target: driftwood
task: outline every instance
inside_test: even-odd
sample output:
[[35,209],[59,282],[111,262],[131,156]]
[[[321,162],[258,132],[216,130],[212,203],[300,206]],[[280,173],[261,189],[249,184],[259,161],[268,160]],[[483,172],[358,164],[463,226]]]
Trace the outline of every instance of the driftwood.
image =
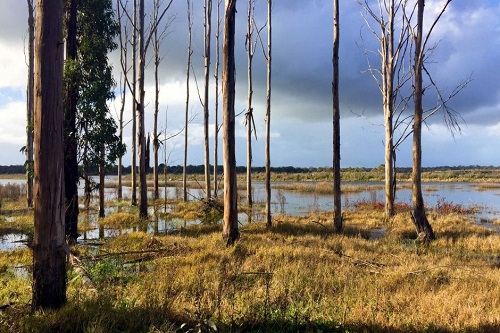
[[77,275],[74,280],[77,278],[81,278],[82,282],[82,285],[88,289],[92,294],[97,294],[98,291],[94,284],[90,278],[88,273],[85,269],[80,259],[71,252],[70,251],[68,263]]

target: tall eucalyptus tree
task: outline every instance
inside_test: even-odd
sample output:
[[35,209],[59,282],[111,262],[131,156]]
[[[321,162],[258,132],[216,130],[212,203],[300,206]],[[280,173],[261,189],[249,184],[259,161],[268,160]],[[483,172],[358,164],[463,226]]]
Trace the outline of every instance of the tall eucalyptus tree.
[[65,239],[64,208],[64,181],[63,130],[64,114],[62,106],[63,86],[63,53],[64,49],[63,34],[63,20],[64,2],[60,0],[38,0],[36,8],[35,58],[34,88],[37,93],[34,99],[34,180],[34,220],[32,304],[33,309],[44,308],[58,308],[66,303],[66,256],[68,249]]

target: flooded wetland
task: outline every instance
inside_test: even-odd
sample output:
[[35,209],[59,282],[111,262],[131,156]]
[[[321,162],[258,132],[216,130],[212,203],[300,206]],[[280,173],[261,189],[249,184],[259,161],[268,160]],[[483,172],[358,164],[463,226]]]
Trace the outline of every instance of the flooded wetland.
[[[273,228],[269,229],[263,224],[265,191],[263,182],[253,182],[253,208],[247,208],[244,185],[239,188],[239,220],[241,236],[234,248],[224,248],[221,238],[222,205],[213,204],[208,208],[202,200],[204,193],[197,181],[189,182],[189,203],[182,203],[182,189],[172,182],[160,189],[160,200],[150,200],[149,219],[140,221],[136,207],[130,205],[130,187],[123,187],[123,202],[117,201],[116,177],[107,177],[105,218],[98,218],[98,197],[94,197],[88,210],[80,204],[78,243],[71,246],[71,261],[68,279],[68,305],[62,310],[43,316],[28,316],[29,310],[23,304],[29,303],[31,279],[31,238],[33,234],[33,211],[26,210],[22,195],[17,201],[7,197],[2,201],[0,252],[0,295],[7,312],[4,323],[15,330],[42,332],[54,331],[55,327],[89,327],[89,331],[202,332],[225,331],[309,331],[340,332],[399,331],[457,332],[462,331],[495,332],[500,326],[500,275],[500,182],[426,182],[422,186],[429,219],[438,239],[427,245],[418,243],[410,218],[411,190],[409,183],[399,182],[396,203],[397,216],[388,221],[384,220],[383,211],[384,194],[382,181],[346,182],[342,184],[342,206],[345,229],[341,236],[331,233],[333,198],[329,181],[275,181],[272,185]],[[0,185],[17,184],[22,188],[24,179],[2,179]]]

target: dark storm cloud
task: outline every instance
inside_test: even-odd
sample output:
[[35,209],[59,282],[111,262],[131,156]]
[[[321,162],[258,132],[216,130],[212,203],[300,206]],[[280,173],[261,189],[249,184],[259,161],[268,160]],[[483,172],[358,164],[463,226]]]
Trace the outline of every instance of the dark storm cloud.
[[[272,103],[273,165],[329,165],[331,160],[332,68],[332,1],[316,0],[274,0],[273,15],[273,62]],[[497,68],[500,61],[500,3],[496,0],[454,0],[437,26],[429,46],[440,44],[426,65],[446,96],[463,80],[472,77],[470,84],[450,102],[450,106],[461,114],[468,124],[469,136],[453,138],[443,126],[442,115],[437,115],[428,125],[440,128],[423,140],[434,149],[436,138],[440,139],[440,151],[426,150],[426,160],[436,164],[448,163],[443,157],[460,143],[464,153],[456,157],[456,164],[498,164],[497,131],[500,121],[500,82]],[[376,83],[366,70],[368,65],[360,44],[376,52],[378,48],[377,42],[361,18],[359,6],[352,0],[341,0],[340,5],[340,27],[341,31],[340,52],[340,96],[342,120],[342,166],[375,166],[383,163],[383,128],[372,124],[381,122],[381,96]],[[183,99],[186,70],[187,40],[186,0],[175,0],[169,12],[172,22],[162,46],[160,72],[161,83],[167,86],[159,93],[163,96],[162,109],[169,107],[169,132],[182,128],[184,107]],[[20,68],[25,69],[22,45],[27,28],[27,12],[25,0],[0,0],[0,43],[4,46],[0,59],[9,59],[10,63],[3,64],[4,72],[11,76],[14,61],[22,61]],[[255,145],[255,164],[262,165],[264,111],[266,88],[266,65],[259,42],[254,59],[254,106],[259,139]],[[245,44],[247,0],[239,0],[237,6],[236,60],[237,64],[237,113],[246,109],[247,82]],[[203,83],[203,0],[193,0],[193,65],[200,88]],[[147,127],[152,128],[153,67],[150,52],[148,58],[149,64],[146,75]],[[267,14],[267,1],[256,0],[256,22],[260,27],[265,23]],[[211,78],[214,70],[215,52],[216,0],[214,0],[212,27],[212,57]],[[436,15],[436,7],[444,1],[427,1],[426,6],[426,23]],[[408,166],[411,162],[411,147],[403,146],[397,162]],[[202,163],[201,143],[193,145],[190,163]],[[191,107],[194,114],[199,113],[201,106],[194,88],[191,92]],[[19,79],[12,89],[23,92],[25,72],[16,74]],[[118,79],[120,67],[118,51],[110,55]],[[239,164],[245,162],[244,139],[240,136],[239,141]],[[424,95],[426,106],[435,105],[435,95],[428,89]],[[202,120],[200,116],[194,120],[192,134],[196,133]],[[169,88],[176,92],[176,101],[167,99]],[[152,0],[146,0],[146,14],[151,12]],[[267,32],[265,28],[262,32],[263,44],[267,47]],[[171,150],[181,154],[181,142]],[[242,133],[243,120],[241,115],[237,120]],[[369,119],[357,118],[361,113]],[[194,86],[194,73],[190,79]]]

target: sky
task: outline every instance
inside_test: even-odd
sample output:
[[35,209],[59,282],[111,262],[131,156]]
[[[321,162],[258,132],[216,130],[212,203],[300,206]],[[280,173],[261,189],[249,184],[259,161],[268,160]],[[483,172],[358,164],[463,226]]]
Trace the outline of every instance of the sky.
[[[500,165],[500,85],[498,65],[500,61],[500,0],[453,0],[434,30],[428,44],[432,47],[426,66],[445,97],[465,80],[470,79],[468,86],[449,102],[449,106],[460,115],[460,132],[450,132],[440,111],[427,121],[423,134],[423,166]],[[313,0],[275,0],[273,6],[271,136],[271,166],[323,167],[332,165],[332,79],[333,1]],[[373,77],[367,72],[368,64],[364,50],[378,52],[377,41],[363,19],[361,7],[353,0],[340,0],[340,97],[341,119],[341,167],[377,167],[384,162],[384,135],[381,94]],[[0,0],[0,165],[23,164],[25,159],[19,148],[25,145],[27,68],[25,53],[27,26],[27,3],[19,0]],[[186,93],[187,27],[186,1],[174,0],[169,15],[168,33],[161,46],[159,128],[167,137],[183,130]],[[190,83],[190,115],[193,119],[188,128],[188,164],[203,164],[203,116],[194,75],[201,91],[203,87],[203,0],[193,0],[193,70]],[[247,1],[239,0],[237,6],[236,29],[236,113],[241,114],[236,121],[236,157],[238,165],[246,165],[246,130],[243,117],[247,102],[247,59],[245,45]],[[253,139],[253,166],[264,166],[266,75],[265,60],[259,42],[254,58],[254,115],[257,131],[257,140]],[[184,132],[165,142],[161,150],[160,161],[166,154],[169,164],[183,164]],[[153,132],[153,111],[154,85],[153,66],[151,61],[146,71],[146,131]],[[213,78],[210,84],[210,160],[213,164],[215,87]],[[411,136],[397,150],[397,164],[402,167],[411,166]],[[427,29],[445,1],[427,1],[425,19]],[[257,0],[255,21],[260,28],[266,23],[267,1]],[[113,52],[109,57],[118,83],[120,75],[119,52]],[[123,163],[130,166],[131,124],[125,128],[125,140],[128,150]],[[430,90],[423,96],[426,108],[435,105],[437,98]],[[132,116],[131,97],[127,94],[127,123]],[[120,106],[118,97],[110,105],[110,112],[115,115]],[[215,56],[215,39],[213,35],[211,78],[214,74]],[[222,161],[222,135],[219,135],[219,165]],[[216,25],[216,2],[214,0],[213,33]],[[377,57],[370,56],[372,66],[377,67]],[[263,44],[267,44],[266,28],[262,32]],[[146,0],[148,13],[153,0]],[[117,86],[116,94],[119,98],[120,91]],[[377,1],[368,0],[375,6]],[[219,109],[219,124],[222,117]]]

